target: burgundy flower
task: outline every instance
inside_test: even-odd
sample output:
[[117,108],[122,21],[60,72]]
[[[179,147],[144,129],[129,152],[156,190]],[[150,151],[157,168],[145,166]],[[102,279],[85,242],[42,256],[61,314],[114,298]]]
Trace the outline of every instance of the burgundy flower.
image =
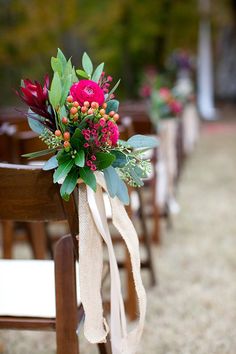
[[43,117],[47,118],[51,118],[52,114],[48,111],[48,102],[47,104],[48,99],[49,79],[48,74],[45,78],[44,82],[44,86],[43,86],[38,82],[36,81],[34,82],[28,79],[23,80],[24,86],[20,87],[20,92],[16,92],[19,97],[28,105],[33,112]]
[[104,99],[105,100],[103,91],[99,85],[93,81],[91,80],[80,80],[80,81],[72,85],[71,89],[70,90],[70,94],[73,98],[74,101],[78,101],[81,106],[86,101],[88,101],[89,103],[93,102],[97,102],[100,106],[104,103]]

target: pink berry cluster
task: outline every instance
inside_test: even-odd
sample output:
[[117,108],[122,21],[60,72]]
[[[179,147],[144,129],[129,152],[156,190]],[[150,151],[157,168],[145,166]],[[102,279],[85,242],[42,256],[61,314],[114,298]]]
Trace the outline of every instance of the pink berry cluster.
[[83,149],[85,149],[86,165],[93,171],[97,170],[96,161],[96,153],[104,149],[111,148],[116,145],[119,137],[119,131],[116,122],[119,118],[119,114],[114,111],[106,113],[107,105],[105,101],[101,106],[96,102],[92,102],[84,101],[81,106],[78,101],[74,101],[71,95],[68,95],[67,100],[68,117],[62,117],[62,123],[64,127],[64,133],[57,129],[54,133],[56,137],[60,138],[66,151],[71,151],[71,146],[70,141],[71,135],[69,131],[80,124],[82,121],[86,123],[86,127],[81,130],[81,132],[84,138]]
[[96,166],[95,162],[97,157],[94,155],[95,151],[99,151],[101,147],[110,147],[115,146],[117,142],[119,137],[119,133],[118,128],[116,124],[113,120],[106,120],[102,118],[96,123],[88,119],[88,127],[82,130],[82,133],[86,141],[84,144],[84,148],[88,149],[86,154],[87,158],[86,161],[86,165],[90,167],[91,170],[96,170]]
[[[109,92],[110,84],[113,80],[114,79],[110,76],[105,77],[107,76],[105,76],[105,72],[102,72],[99,82],[99,85],[102,89],[105,95],[106,94]],[[114,98],[114,95],[113,96]]]

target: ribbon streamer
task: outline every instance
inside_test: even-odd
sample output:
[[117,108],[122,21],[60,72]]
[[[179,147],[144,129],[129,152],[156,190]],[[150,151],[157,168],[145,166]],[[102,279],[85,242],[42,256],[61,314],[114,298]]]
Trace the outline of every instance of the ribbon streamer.
[[84,333],[89,342],[94,343],[105,342],[108,331],[108,326],[103,314],[101,291],[101,284],[103,260],[103,251],[102,240],[104,240],[108,250],[110,268],[111,286],[110,294],[111,310],[110,321],[112,354],[134,354],[136,353],[143,330],[146,310],[146,294],[142,282],[140,270],[140,265],[139,244],[137,234],[135,229],[125,210],[124,206],[117,197],[111,198],[108,194],[112,212],[112,221],[114,226],[118,231],[125,242],[129,252],[130,256],[135,288],[139,306],[139,319],[135,328],[127,332],[127,327],[124,306],[121,289],[120,277],[114,250],[106,216],[103,195],[103,190],[107,191],[106,183],[103,174],[99,172],[95,172],[97,183],[97,189],[96,193],[89,187],[84,184],[79,185],[79,221],[80,225],[79,244],[79,271],[81,298],[85,313]]

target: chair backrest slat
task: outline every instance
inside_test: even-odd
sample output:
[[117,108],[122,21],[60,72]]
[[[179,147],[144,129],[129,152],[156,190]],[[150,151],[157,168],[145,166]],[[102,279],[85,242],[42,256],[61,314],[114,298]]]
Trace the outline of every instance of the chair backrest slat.
[[72,195],[69,202],[64,202],[60,195],[59,186],[53,183],[52,171],[44,171],[38,166],[17,165],[0,163],[0,220],[29,221],[51,221],[68,220],[71,235],[75,237],[78,232],[78,219],[76,201],[74,195]]

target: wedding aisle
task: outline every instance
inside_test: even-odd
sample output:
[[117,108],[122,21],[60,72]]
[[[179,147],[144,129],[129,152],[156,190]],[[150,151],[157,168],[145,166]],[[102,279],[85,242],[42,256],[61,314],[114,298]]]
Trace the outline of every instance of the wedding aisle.
[[235,160],[236,144],[236,125],[219,122],[204,124],[201,138],[197,148],[192,156],[188,160],[179,185],[178,197],[181,207],[181,212],[175,217],[173,230],[167,232],[163,240],[163,245],[156,252],[156,263],[159,280],[159,286],[148,292],[148,311],[145,330],[139,354],[236,354],[236,284],[235,280],[236,270],[236,205],[235,201],[236,191],[236,164]]
[[[159,285],[147,290],[148,296],[148,306],[145,330],[140,347],[139,354],[236,354],[236,284],[235,280],[236,268],[236,205],[235,201],[236,189],[236,164],[235,160],[236,148],[236,126],[221,121],[214,123],[204,123],[200,140],[192,156],[188,159],[179,183],[178,198],[182,211],[173,219],[173,229],[164,232],[161,248],[153,249]],[[55,354],[55,335],[50,333],[19,332],[13,331],[0,331],[0,354]],[[81,354],[96,354],[96,348],[87,345],[82,338],[81,349]]]

